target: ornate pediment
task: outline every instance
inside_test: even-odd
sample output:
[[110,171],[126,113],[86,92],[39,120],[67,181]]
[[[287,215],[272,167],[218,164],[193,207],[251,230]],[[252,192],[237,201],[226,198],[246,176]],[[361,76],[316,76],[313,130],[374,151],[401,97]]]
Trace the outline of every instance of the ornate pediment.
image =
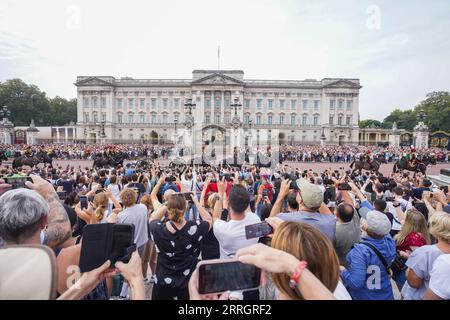
[[361,88],[361,86],[360,85],[348,80],[338,80],[336,81],[335,81],[326,85],[324,85],[324,88]]
[[89,77],[89,78],[78,81],[74,84],[77,86],[109,86],[114,85],[111,83],[96,77]]
[[242,85],[245,84],[241,81],[223,74],[217,73],[215,73],[191,82],[194,85]]

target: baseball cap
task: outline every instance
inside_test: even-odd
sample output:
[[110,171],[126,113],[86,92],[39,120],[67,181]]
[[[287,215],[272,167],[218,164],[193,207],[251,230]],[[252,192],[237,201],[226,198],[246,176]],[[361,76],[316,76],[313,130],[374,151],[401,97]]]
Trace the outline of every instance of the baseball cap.
[[308,208],[313,208],[320,207],[324,200],[324,193],[320,186],[312,184],[306,180],[302,178],[296,180],[296,183],[300,191],[300,194],[303,200],[304,205]]
[[383,213],[375,210],[374,210],[367,213],[366,217],[368,228],[369,231],[377,235],[383,236],[388,234],[391,230],[392,225],[386,214]]

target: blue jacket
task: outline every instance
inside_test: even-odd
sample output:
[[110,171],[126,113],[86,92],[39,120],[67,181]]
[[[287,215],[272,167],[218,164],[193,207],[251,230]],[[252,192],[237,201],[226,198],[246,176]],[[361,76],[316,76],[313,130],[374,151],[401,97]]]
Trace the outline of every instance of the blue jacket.
[[[383,264],[373,250],[367,246],[362,244],[356,244],[352,250],[347,255],[347,261],[350,269],[342,271],[341,275],[345,286],[354,300],[394,300],[390,279],[387,271]],[[395,242],[389,234],[381,239],[374,239],[367,236],[363,237],[361,242],[367,242],[373,245],[383,256],[389,266],[396,257],[396,249]]]

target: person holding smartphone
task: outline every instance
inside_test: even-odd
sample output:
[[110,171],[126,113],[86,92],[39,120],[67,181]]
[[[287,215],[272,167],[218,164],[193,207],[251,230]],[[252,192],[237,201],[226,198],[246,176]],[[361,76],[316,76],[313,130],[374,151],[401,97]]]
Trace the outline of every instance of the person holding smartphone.
[[206,235],[211,227],[211,217],[192,193],[191,197],[202,219],[198,224],[196,221],[186,221],[185,214],[187,206],[187,202],[184,194],[176,193],[169,197],[167,203],[154,212],[151,217],[149,227],[151,237],[155,244],[155,248],[158,253],[156,269],[156,279],[152,294],[152,300],[185,300],[189,299],[188,286],[188,281],[197,264],[201,241]]

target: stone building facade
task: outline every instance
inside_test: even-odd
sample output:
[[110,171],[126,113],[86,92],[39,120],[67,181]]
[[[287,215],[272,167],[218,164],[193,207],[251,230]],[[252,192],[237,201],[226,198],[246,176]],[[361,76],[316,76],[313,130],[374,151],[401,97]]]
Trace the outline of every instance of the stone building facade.
[[134,79],[129,77],[117,79],[110,76],[79,76],[76,81],[78,101],[77,110],[77,139],[88,142],[123,143],[171,143],[181,135],[190,114],[185,105],[186,99],[192,99],[192,118],[197,128],[208,128],[215,127],[226,132],[233,127],[234,117],[238,118],[242,127],[250,129],[254,134],[257,144],[263,131],[269,139],[275,135],[280,144],[319,144],[323,133],[325,137],[325,144],[358,144],[359,135],[358,120],[360,79],[325,78],[321,80],[252,80],[244,79],[244,72],[240,70],[193,70],[192,79]]

